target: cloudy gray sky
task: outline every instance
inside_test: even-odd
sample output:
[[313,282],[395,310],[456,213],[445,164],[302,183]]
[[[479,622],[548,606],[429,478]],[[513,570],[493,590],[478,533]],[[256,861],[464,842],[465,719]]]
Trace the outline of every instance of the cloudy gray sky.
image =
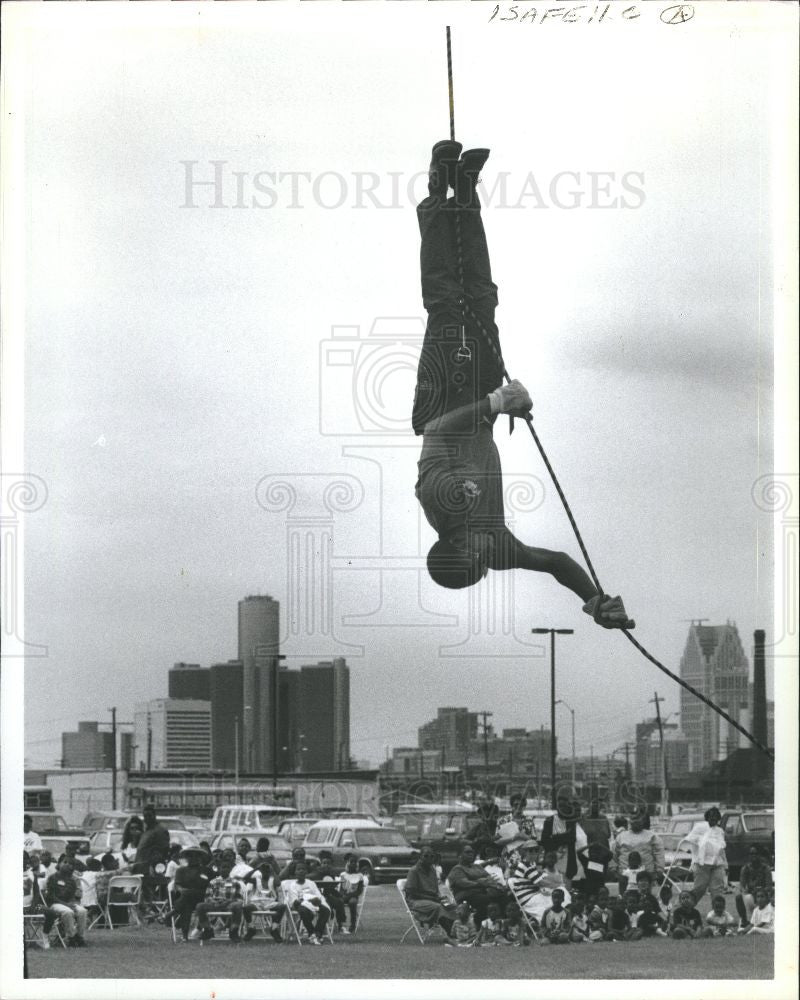
[[[415,201],[422,196],[430,145],[448,133],[442,12],[405,8],[387,26],[361,4],[297,21],[269,5],[254,24],[177,16],[158,31],[59,19],[41,23],[30,41],[26,120],[27,303],[25,417],[26,466],[48,483],[49,503],[27,521],[26,637],[49,648],[26,672],[26,759],[51,764],[60,754],[59,732],[117,705],[124,720],[138,700],[166,695],[167,669],[177,659],[207,664],[236,655],[236,602],[247,593],[269,593],[286,607],[294,584],[287,553],[287,515],[258,504],[255,489],[265,475],[282,475],[301,491],[295,515],[324,514],[307,473],[359,482],[359,504],[333,518],[332,636],[320,623],[286,643],[295,664],[339,653],[352,664],[352,753],[376,762],[390,745],[408,745],[440,704],[492,710],[496,726],[538,726],[549,718],[546,662],[528,634],[532,625],[576,628],[558,647],[560,693],[576,710],[578,753],[610,753],[649,712],[654,688],[677,710],[679,690],[616,635],[593,626],[574,597],[546,578],[517,576],[502,593],[495,581],[471,597],[438,590],[414,571],[412,560],[434,540],[414,502],[416,441],[359,429],[352,399],[392,428],[409,413],[414,381],[408,358],[421,321]],[[606,589],[623,595],[642,642],[676,671],[691,617],[737,622],[748,655],[755,627],[771,628],[772,525],[750,498],[754,480],[772,470],[771,173],[774,37],[743,20],[722,25],[700,8],[690,25],[660,25],[654,4],[640,22],[615,26],[486,24],[492,5],[449,6],[454,25],[457,135],[467,145],[488,145],[486,226],[502,303],[498,316],[507,367],[532,390],[536,422]],[[514,521],[524,541],[580,554],[525,428],[509,439],[500,423],[497,436],[508,477],[531,476],[537,501]],[[351,367],[320,363],[333,326],[359,327],[362,336],[386,316],[407,333],[411,349],[388,342],[373,385],[358,369],[372,353],[353,350]],[[187,208],[186,178],[212,180],[218,160],[222,188],[193,187]],[[382,558],[383,571],[363,569],[365,557]],[[570,718],[564,713],[559,734],[567,746]]]

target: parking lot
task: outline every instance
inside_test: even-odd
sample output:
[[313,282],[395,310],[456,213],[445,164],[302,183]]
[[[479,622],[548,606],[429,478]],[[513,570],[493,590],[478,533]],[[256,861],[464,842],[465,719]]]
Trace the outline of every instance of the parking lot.
[[[361,928],[354,937],[335,936],[334,943],[319,947],[276,944],[261,934],[248,944],[232,945],[224,936],[201,947],[197,941],[173,946],[169,930],[159,925],[91,931],[87,949],[28,950],[30,978],[88,978],[293,979],[471,979],[475,978],[542,979],[767,979],[773,976],[773,937],[752,936],[690,941],[659,939],[625,943],[604,943],[548,947],[459,949],[444,947],[440,939],[422,946],[412,934],[401,944],[400,939],[409,924],[395,885],[369,887]],[[733,898],[728,896],[728,908],[733,912]]]

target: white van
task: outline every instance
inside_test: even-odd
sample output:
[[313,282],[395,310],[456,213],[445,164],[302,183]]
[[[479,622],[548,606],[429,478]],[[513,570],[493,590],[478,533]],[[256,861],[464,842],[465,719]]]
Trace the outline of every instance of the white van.
[[211,829],[212,837],[224,832],[256,837],[274,833],[281,820],[297,815],[298,811],[295,807],[279,806],[268,804],[234,804],[217,807],[212,820]]

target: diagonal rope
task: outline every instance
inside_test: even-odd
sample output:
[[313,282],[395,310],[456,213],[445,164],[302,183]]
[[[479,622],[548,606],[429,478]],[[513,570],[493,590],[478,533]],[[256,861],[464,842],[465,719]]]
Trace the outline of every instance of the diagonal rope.
[[[643,656],[665,674],[719,715],[770,759],[774,761],[774,753],[717,704],[663,664],[633,637],[628,629],[621,629],[624,635]],[[532,417],[529,413],[525,418],[528,427],[564,508],[593,581],[600,595],[605,594],[565,494],[533,425]],[[464,285],[463,249],[461,237],[461,207],[456,205],[455,213],[456,227],[456,246],[461,294],[460,305],[464,321],[468,312],[502,369],[503,376],[507,382],[511,380],[500,353],[488,331],[468,302]],[[454,126],[454,101],[450,26],[446,28],[447,38],[447,57],[451,139],[455,139]]]

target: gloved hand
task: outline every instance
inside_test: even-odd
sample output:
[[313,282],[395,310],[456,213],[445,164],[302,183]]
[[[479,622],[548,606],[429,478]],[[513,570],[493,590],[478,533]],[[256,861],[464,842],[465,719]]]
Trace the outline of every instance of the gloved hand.
[[516,379],[506,385],[502,385],[488,395],[492,413],[505,413],[523,417],[532,410],[532,400],[526,388]]

